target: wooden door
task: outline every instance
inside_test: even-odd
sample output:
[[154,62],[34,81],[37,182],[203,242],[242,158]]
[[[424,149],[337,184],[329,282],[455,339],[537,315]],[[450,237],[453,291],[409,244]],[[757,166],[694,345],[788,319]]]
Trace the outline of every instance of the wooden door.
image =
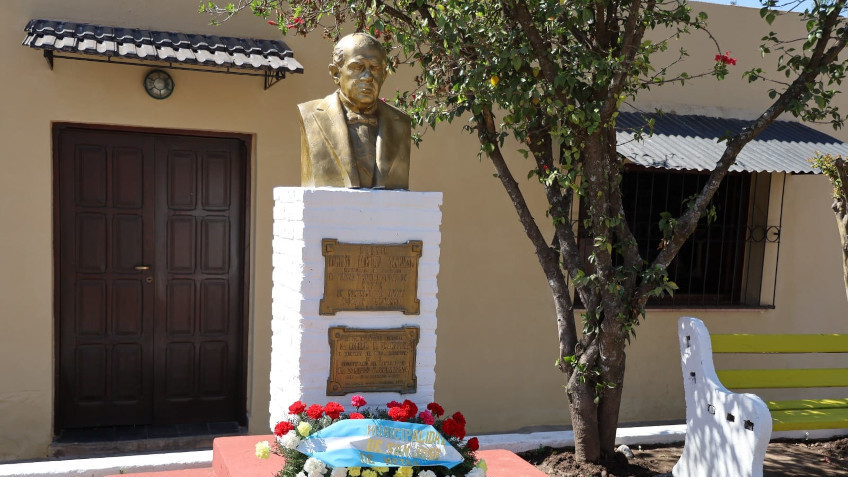
[[243,144],[240,140],[64,128],[56,133],[58,202],[57,269],[58,330],[57,429],[114,425],[167,424],[240,420],[244,407],[242,349],[246,164]]

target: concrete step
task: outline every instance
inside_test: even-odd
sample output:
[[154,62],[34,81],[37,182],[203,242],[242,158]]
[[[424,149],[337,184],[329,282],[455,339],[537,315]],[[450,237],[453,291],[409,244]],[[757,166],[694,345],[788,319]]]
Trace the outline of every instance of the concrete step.
[[134,477],[216,477],[213,469],[211,467],[207,468],[189,469],[154,472],[133,473],[115,474],[106,477],[121,477],[127,475]]

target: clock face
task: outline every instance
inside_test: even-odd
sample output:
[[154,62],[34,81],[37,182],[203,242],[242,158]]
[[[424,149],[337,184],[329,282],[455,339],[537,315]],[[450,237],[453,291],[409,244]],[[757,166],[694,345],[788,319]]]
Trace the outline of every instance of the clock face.
[[144,84],[145,89],[150,96],[156,99],[165,99],[172,94],[174,87],[174,83],[171,77],[163,71],[159,70],[154,70],[145,77]]

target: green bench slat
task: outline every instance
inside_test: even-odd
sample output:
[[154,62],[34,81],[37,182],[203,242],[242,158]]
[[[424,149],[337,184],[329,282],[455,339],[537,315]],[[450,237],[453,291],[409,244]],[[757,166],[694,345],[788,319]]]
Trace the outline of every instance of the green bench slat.
[[712,349],[714,353],[843,353],[848,352],[848,334],[780,334],[762,335],[740,334],[711,334]]
[[773,431],[805,430],[826,429],[835,429],[848,428],[848,408],[841,408],[837,409],[817,410],[797,410],[771,411],[773,422]]
[[827,409],[848,408],[848,399],[822,399],[818,400],[810,399],[804,399],[800,400],[770,401],[765,402],[771,411],[800,410]]
[[848,369],[833,369],[821,368],[819,369],[780,369],[764,370],[760,369],[740,370],[723,370],[717,371],[717,375],[724,386],[731,389],[795,388],[834,387],[848,387]]

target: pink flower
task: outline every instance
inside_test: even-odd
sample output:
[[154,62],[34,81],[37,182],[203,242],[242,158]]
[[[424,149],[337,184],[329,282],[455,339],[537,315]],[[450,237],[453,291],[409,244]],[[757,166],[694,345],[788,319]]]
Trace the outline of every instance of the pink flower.
[[429,425],[433,425],[435,421],[434,417],[433,416],[430,412],[426,410],[422,412],[418,416],[424,424]]
[[354,395],[351,399],[351,405],[358,409],[363,406],[367,405],[367,403],[364,397],[360,395]]

